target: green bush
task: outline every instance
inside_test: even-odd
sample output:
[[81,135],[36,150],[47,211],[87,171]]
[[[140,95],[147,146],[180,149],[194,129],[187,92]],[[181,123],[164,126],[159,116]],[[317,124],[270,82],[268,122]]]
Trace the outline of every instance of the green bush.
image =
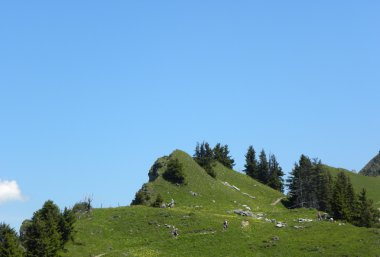
[[177,160],[179,159],[170,159],[167,165],[167,169],[166,170],[163,174],[163,178],[168,181],[173,183],[184,184],[185,182],[185,175],[183,171],[183,167],[181,163]]

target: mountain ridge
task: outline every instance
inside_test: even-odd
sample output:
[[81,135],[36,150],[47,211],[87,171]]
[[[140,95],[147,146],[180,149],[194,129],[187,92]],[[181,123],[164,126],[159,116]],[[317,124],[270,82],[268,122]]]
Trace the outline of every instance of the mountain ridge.
[[[95,209],[91,213],[80,218],[76,225],[77,234],[75,241],[68,244],[63,256],[164,256],[242,256],[350,256],[354,255],[367,256],[378,256],[380,252],[380,230],[360,228],[344,223],[333,223],[316,220],[316,209],[286,209],[280,201],[273,205],[279,198],[285,197],[282,193],[274,190],[239,172],[231,170],[218,163],[213,167],[216,173],[216,178],[210,177],[205,170],[196,163],[191,156],[177,149],[172,154],[158,159],[149,171],[149,180],[144,186],[150,195],[149,200],[143,204],[117,208]],[[165,170],[165,164],[171,157],[179,160],[187,179],[185,185],[179,185],[164,180],[162,175]],[[173,208],[156,208],[150,207],[159,193],[166,204],[175,201]],[[179,231],[179,237],[173,237],[171,233],[174,227]],[[229,226],[227,230],[223,229],[223,220],[228,220]],[[246,210],[249,216],[239,215]],[[278,222],[285,225],[277,228]]]
[[380,176],[380,150],[379,153],[374,157],[360,170],[359,174],[361,174],[367,176]]

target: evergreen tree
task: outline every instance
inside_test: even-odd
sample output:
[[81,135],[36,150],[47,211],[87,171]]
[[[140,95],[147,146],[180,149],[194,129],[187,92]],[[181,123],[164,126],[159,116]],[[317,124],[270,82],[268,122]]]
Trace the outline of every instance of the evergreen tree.
[[355,218],[355,214],[357,213],[357,209],[358,205],[357,198],[352,184],[349,176],[347,176],[346,196],[346,197],[348,213],[347,221],[349,222],[353,222]]
[[254,146],[249,146],[247,153],[245,156],[246,163],[244,167],[245,167],[244,172],[249,176],[255,179],[258,179],[258,164],[255,154],[256,156],[256,153],[253,147]]
[[213,149],[213,159],[219,162],[226,167],[230,169],[232,169],[234,165],[234,161],[230,155],[229,157],[229,152],[228,145],[226,145],[222,146],[219,142]]
[[207,142],[203,142],[202,144],[197,143],[196,149],[195,150],[194,159],[208,174],[214,178],[216,177],[216,174],[212,167],[213,167],[214,161],[213,151],[210,146]]
[[331,210],[331,206],[333,187],[333,180],[331,175],[330,172],[326,171],[322,169],[321,164],[318,164],[318,165],[317,169],[321,169],[321,172],[319,173],[318,180],[318,189],[317,193],[318,199],[318,209],[329,213]]
[[298,164],[296,163],[294,168],[291,173],[289,178],[287,179],[287,183],[289,190],[288,194],[289,198],[290,208],[310,207],[310,199],[313,198],[308,195],[311,190],[308,188],[311,186],[310,183],[313,180],[308,177],[312,171],[312,163],[310,159],[304,155],[301,155],[300,159]]
[[0,257],[20,257],[24,256],[24,254],[18,237],[16,231],[7,224],[3,223],[0,223]]
[[164,179],[173,183],[185,184],[185,175],[183,171],[183,167],[181,163],[177,160],[179,159],[170,159],[167,164],[167,168],[165,172],[163,173],[163,177]]
[[73,242],[75,230],[74,232],[74,226],[76,219],[76,217],[74,211],[65,207],[63,212],[61,215],[59,222],[59,230],[61,234],[61,248],[64,248],[64,244],[70,240],[72,240]]
[[331,203],[332,210],[334,218],[349,221],[351,221],[353,216],[354,211],[351,205],[354,200],[352,198],[352,194],[351,190],[352,186],[348,178],[343,172],[339,172],[337,176],[334,184],[333,193],[333,199]]
[[372,200],[367,199],[366,192],[367,191],[363,188],[358,197],[358,213],[357,218],[355,224],[362,227],[371,227],[376,223],[378,218],[377,215],[378,211],[373,207],[373,203]]
[[269,173],[269,164],[267,160],[267,157],[264,150],[263,149],[260,153],[259,157],[258,168],[258,179],[261,183],[266,184],[268,183]]
[[143,205],[149,202],[151,198],[151,192],[148,186],[150,184],[146,183],[145,183],[139,191],[135,194],[135,198],[132,200],[131,205]]
[[57,205],[56,205],[50,200],[45,202],[42,208],[34,213],[32,219],[24,222],[21,228],[20,234],[22,243],[26,250],[26,257],[38,257],[42,256],[47,257],[55,257],[60,249],[63,249],[64,243],[71,238],[73,226],[74,218],[68,208],[62,215]]
[[272,188],[281,192],[283,192],[283,178],[284,174],[281,167],[280,168],[279,164],[276,159],[275,155],[271,154],[269,158],[269,164],[268,162],[269,170],[269,174],[267,184]]
[[162,205],[162,204],[164,201],[161,195],[162,194],[158,194],[155,201],[153,202],[151,206],[156,208],[160,208]]

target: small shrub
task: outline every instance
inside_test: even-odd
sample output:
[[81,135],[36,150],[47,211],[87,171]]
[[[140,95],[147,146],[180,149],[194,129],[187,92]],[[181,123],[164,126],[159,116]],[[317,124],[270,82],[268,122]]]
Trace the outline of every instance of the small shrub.
[[144,184],[140,190],[136,193],[134,200],[132,200],[131,205],[143,205],[147,203],[151,198],[151,196],[150,198],[151,193],[148,188],[146,184]]
[[155,201],[153,202],[151,206],[156,208],[160,208],[162,205],[162,204],[164,201],[161,195],[159,194],[158,194]]
[[170,159],[167,165],[167,169],[166,170],[163,174],[163,178],[168,181],[173,183],[184,184],[185,182],[185,175],[183,171],[183,167],[181,163],[177,160],[179,159]]

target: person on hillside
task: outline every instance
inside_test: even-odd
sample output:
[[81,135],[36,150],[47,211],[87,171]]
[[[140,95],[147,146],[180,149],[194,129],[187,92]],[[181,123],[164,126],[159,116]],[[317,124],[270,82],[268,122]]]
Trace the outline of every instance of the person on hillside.
[[224,230],[227,230],[228,226],[228,221],[226,220],[224,220],[223,225]]
[[174,227],[174,230],[173,228],[172,233],[173,237],[177,238],[179,234],[178,231],[178,229]]

